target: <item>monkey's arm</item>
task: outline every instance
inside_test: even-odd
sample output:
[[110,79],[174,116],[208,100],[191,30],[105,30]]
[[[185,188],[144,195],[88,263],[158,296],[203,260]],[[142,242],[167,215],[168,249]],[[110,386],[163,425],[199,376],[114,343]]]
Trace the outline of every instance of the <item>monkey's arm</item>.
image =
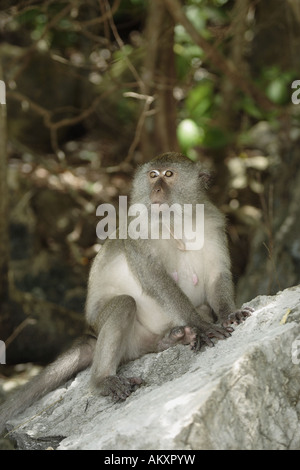
[[223,230],[221,229],[216,233],[215,237],[210,239],[210,247],[205,252],[205,265],[211,267],[206,276],[207,298],[209,304],[218,317],[221,324],[226,328],[233,323],[238,324],[245,320],[253,311],[253,309],[246,307],[237,311],[235,304],[234,297],[234,287],[231,274],[230,259],[226,236]]
[[232,324],[239,324],[248,318],[254,310],[249,307],[245,307],[241,309],[237,309],[233,300],[234,298],[233,285],[231,277],[229,278],[228,274],[220,273],[220,274],[214,283],[212,284],[211,289],[212,289],[219,294],[215,295],[211,302],[211,306],[218,316],[220,322],[225,328]]

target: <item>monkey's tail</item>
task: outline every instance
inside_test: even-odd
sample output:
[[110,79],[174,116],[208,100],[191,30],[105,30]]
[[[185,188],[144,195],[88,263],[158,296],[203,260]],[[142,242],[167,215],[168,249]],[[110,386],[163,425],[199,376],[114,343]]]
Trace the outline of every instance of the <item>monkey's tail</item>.
[[74,376],[80,371],[84,370],[92,363],[96,341],[95,337],[89,335],[85,335],[75,342],[71,348],[60,356],[52,363],[47,366],[40,374],[35,377],[27,384],[15,393],[5,402],[0,406],[0,436],[5,429],[6,422],[15,415],[23,411],[37,400],[62,384]]

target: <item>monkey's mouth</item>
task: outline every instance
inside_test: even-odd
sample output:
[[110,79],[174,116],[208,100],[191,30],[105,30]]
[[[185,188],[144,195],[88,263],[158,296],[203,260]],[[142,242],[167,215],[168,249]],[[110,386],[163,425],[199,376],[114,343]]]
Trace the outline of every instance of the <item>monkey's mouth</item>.
[[164,203],[158,200],[155,200],[151,202],[151,206],[155,204],[158,205],[160,205]]
[[169,210],[170,206],[165,202],[159,201],[153,201],[152,203],[151,201],[150,207],[153,212],[163,212]]

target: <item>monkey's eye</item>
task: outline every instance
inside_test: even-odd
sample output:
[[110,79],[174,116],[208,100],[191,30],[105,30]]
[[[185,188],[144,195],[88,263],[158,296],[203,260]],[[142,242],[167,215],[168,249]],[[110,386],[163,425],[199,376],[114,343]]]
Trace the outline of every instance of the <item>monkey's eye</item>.
[[159,173],[157,172],[159,171],[152,170],[149,175],[151,179],[152,178],[153,178],[157,177]]
[[173,172],[170,170],[166,170],[164,174],[166,177],[170,177],[173,176]]

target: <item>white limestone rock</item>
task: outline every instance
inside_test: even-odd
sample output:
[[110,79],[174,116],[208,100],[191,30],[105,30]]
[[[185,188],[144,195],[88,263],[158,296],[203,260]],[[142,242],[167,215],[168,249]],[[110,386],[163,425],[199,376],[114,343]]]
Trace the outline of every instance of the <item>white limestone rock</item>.
[[90,370],[84,371],[64,386],[49,394],[8,424],[10,430],[27,420],[26,424],[11,432],[20,449],[44,449],[50,446],[62,450],[75,449],[136,450],[141,449],[162,450],[239,449],[300,449],[300,428],[299,423],[300,405],[300,285],[280,292],[275,296],[259,296],[246,305],[256,308],[254,314],[238,327],[230,338],[217,342],[214,348],[207,348],[196,354],[186,346],[179,345],[157,354],[149,354],[123,367],[122,374],[130,376],[140,375],[145,383],[124,402],[113,404],[109,398],[91,395],[88,388]]

